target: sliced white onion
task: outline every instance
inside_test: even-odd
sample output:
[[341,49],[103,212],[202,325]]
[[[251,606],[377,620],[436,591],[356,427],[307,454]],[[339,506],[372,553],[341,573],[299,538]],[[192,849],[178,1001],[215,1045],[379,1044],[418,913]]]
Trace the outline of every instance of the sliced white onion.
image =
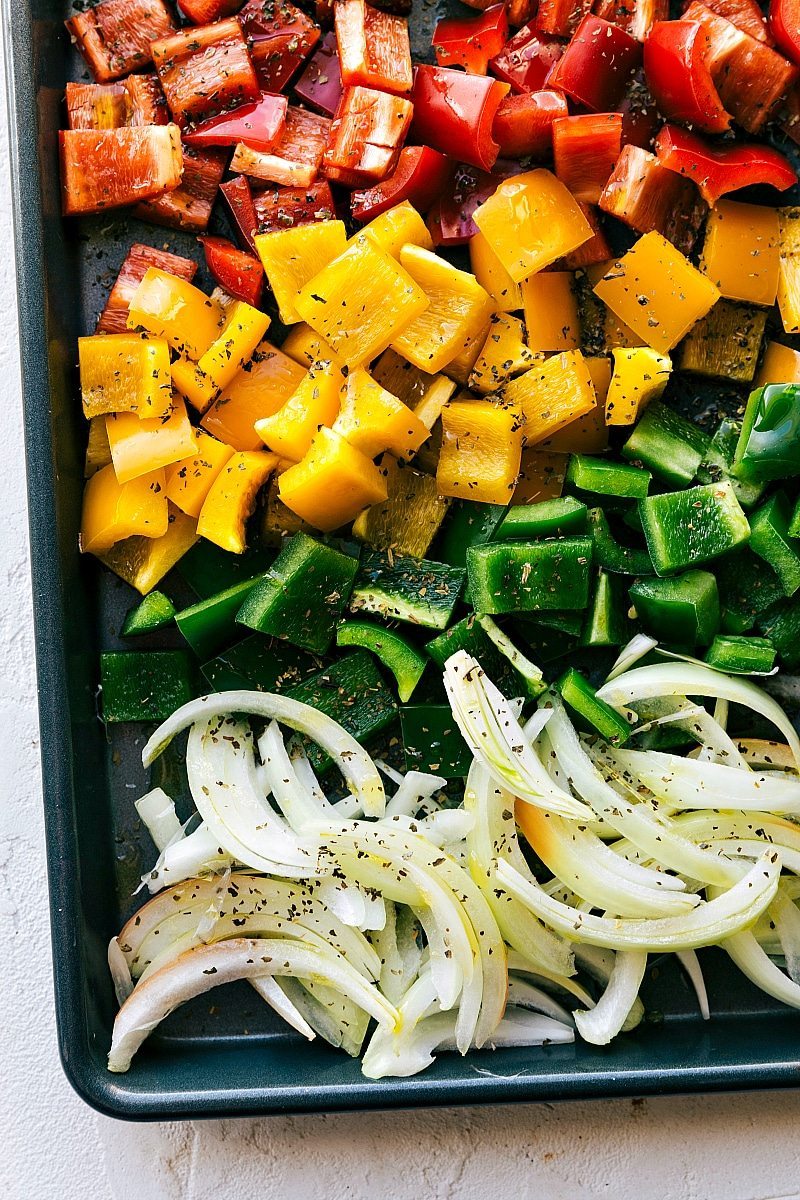
[[285,993],[277,979],[269,976],[262,976],[248,980],[250,985],[273,1010],[288,1024],[309,1041],[313,1041],[316,1035],[314,1029],[309,1025],[296,1006]]
[[161,853],[152,871],[142,878],[151,893],[155,893],[166,887],[170,887],[204,873],[215,873],[234,865],[235,859],[223,849],[218,840],[205,823],[201,823],[193,832],[168,844]]
[[308,823],[332,813],[332,807],[321,792],[316,793],[302,783],[286,749],[284,739],[277,721],[271,721],[258,740],[258,748],[262,763],[262,775],[272,797],[295,833],[301,834]]
[[412,818],[422,803],[432,797],[445,786],[447,781],[443,778],[432,774],[414,771],[409,771],[399,785],[397,790],[388,802],[386,808],[386,818],[405,815]]
[[794,814],[800,813],[800,779],[793,776],[753,771],[742,771],[724,764],[704,762],[663,752],[609,748],[604,754],[620,769],[676,809],[708,809],[731,808]]
[[657,640],[645,634],[638,633],[623,647],[608,674],[607,682],[612,681],[629,670],[635,664],[657,647]]
[[476,618],[477,622],[489,639],[514,668],[533,688],[532,694],[536,695],[543,687],[543,671],[537,666],[519,650],[508,636],[497,624],[492,617],[485,614],[478,614]]
[[710,1020],[710,1011],[707,991],[702,970],[696,951],[691,950],[676,951],[676,956],[681,964],[693,987],[695,992],[702,1018],[706,1021]]
[[159,787],[153,789],[135,801],[135,808],[146,827],[158,851],[162,852],[169,844],[183,836],[183,830],[176,813],[174,801]]
[[638,951],[621,951],[617,954],[608,984],[601,998],[591,1010],[575,1012],[574,1017],[577,1028],[584,1040],[596,1045],[607,1045],[622,1029],[637,999],[647,963],[647,953]]

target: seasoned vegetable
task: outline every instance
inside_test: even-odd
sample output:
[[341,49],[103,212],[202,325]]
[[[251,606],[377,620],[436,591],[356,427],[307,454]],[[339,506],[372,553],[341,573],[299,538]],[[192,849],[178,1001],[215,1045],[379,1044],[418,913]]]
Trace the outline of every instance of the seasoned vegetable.
[[639,580],[630,587],[629,594],[639,619],[646,630],[656,638],[687,647],[709,644],[717,633],[720,623],[720,605],[716,579],[709,571],[691,570],[672,578]]
[[350,611],[368,613],[388,619],[396,619],[434,629],[444,629],[448,624],[463,587],[465,573],[463,569],[430,560],[418,560],[397,556],[390,553],[372,552],[363,556],[350,599]]
[[355,646],[371,651],[395,677],[400,701],[404,703],[409,700],[421,678],[427,664],[427,659],[399,634],[368,622],[356,621],[346,621],[338,626],[336,633],[336,646]]
[[728,552],[749,539],[750,529],[747,519],[736,498],[730,483],[723,481],[718,484],[699,486],[684,491],[650,496],[640,502],[639,509],[650,556],[658,574],[668,574],[701,564]]
[[588,605],[592,558],[592,541],[585,537],[570,537],[552,541],[497,543],[470,547],[467,556],[470,601],[477,611],[490,614],[535,611],[541,609],[583,609]]
[[181,651],[123,651],[102,653],[100,657],[102,717],[106,723],[154,721],[164,720],[181,705],[192,699],[195,689],[188,655]]

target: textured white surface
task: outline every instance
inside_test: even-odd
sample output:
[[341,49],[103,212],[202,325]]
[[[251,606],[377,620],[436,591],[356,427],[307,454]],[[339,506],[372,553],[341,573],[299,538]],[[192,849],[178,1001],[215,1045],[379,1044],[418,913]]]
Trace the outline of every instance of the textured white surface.
[[10,224],[6,125],[3,111],[0,150],[0,379],[5,380],[0,403],[0,437],[4,450],[0,480],[0,726],[3,730],[0,770],[0,1193],[4,1200],[365,1200],[592,1200],[800,1200],[800,1093],[523,1106],[465,1110],[158,1125],[127,1125],[96,1116],[70,1090],[58,1065],[52,1008],[27,550],[27,534]]

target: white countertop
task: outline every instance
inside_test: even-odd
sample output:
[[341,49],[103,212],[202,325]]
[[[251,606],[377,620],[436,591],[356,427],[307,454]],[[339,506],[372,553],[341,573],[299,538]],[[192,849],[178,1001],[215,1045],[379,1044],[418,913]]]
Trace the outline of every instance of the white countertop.
[[595,1200],[800,1200],[800,1092],[389,1113],[164,1124],[124,1124],[96,1115],[70,1090],[58,1063],[53,1016],[27,542],[27,529],[5,110],[0,131],[0,371],[0,443],[5,447],[0,464],[0,720],[4,734],[0,765],[0,1193],[5,1200],[304,1200]]

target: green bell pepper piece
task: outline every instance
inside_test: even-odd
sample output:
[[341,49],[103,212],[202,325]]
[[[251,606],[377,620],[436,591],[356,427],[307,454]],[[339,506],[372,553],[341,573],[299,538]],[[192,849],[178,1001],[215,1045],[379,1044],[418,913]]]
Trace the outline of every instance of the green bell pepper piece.
[[750,549],[772,567],[778,578],[786,596],[792,596],[800,587],[800,555],[791,542],[789,531],[791,512],[789,501],[784,493],[777,493],[749,516],[751,530]]
[[588,511],[589,529],[592,538],[594,558],[596,564],[605,570],[617,574],[645,576],[654,574],[654,567],[647,550],[625,546],[617,542],[613,535],[607,517],[601,508],[595,508]]
[[650,496],[640,502],[640,513],[650,556],[657,573],[665,575],[696,566],[722,555],[749,540],[750,526],[728,480],[717,484],[703,485],[681,491]]
[[659,640],[689,647],[709,644],[719,629],[720,621],[720,605],[716,578],[709,571],[691,570],[679,576],[641,580],[631,586],[629,594],[644,629]]
[[214,691],[250,689],[267,692],[281,692],[319,671],[323,664],[321,659],[284,642],[258,634],[253,634],[235,644],[201,666],[201,673]]
[[356,646],[372,652],[394,676],[398,686],[399,700],[404,703],[410,699],[425,670],[428,659],[398,633],[368,622],[356,621],[344,621],[336,631],[336,646]]
[[633,500],[639,500],[647,496],[652,476],[650,472],[639,467],[620,463],[601,458],[572,453],[569,462],[566,475],[566,482],[583,494]]
[[743,547],[713,564],[722,605],[722,628],[726,633],[741,634],[753,627],[759,615],[783,597],[783,589],[774,571],[754,555],[748,547]]
[[[357,650],[299,683],[284,689],[284,694],[318,709],[338,722],[354,737],[363,744],[390,725],[397,715],[397,705],[372,656],[364,650]],[[307,751],[312,764],[318,769],[325,769],[331,764],[327,754],[314,744],[308,744]]]
[[800,665],[800,598],[780,600],[761,613],[756,622],[758,630],[775,648],[785,667],[792,671]]
[[478,660],[488,676],[505,695],[518,694],[521,684],[521,678],[508,661],[499,651],[483,631],[473,613],[456,623],[433,639],[427,642],[425,648],[429,656],[439,668],[443,669],[448,657],[462,649]]
[[574,668],[569,668],[559,680],[556,685],[565,703],[574,713],[578,719],[578,724],[597,732],[607,741],[616,745],[624,743],[630,735],[631,727],[625,719],[604,701],[598,698],[594,689],[583,675]]
[[535,611],[541,609],[584,609],[588,604],[593,542],[587,537],[575,537],[549,541],[495,543],[469,548],[467,559],[470,599],[476,611],[491,614]]
[[121,636],[126,637],[143,635],[162,628],[172,623],[176,612],[174,604],[164,593],[156,590],[145,596],[140,603],[129,611],[122,626]]
[[700,483],[714,483],[724,479],[730,479],[737,498],[744,508],[751,508],[760,500],[765,488],[764,483],[743,481],[735,477],[732,473],[736,451],[741,431],[741,423],[726,417],[721,422],[711,440],[703,462],[698,470],[697,478]]
[[220,548],[205,539],[201,539],[181,558],[176,570],[201,600],[210,597],[236,584],[261,574],[267,569],[275,556],[274,552],[258,548],[249,548],[241,555],[233,554]]
[[493,540],[500,541],[519,539],[528,540],[585,533],[587,525],[587,506],[575,498],[566,496],[524,505],[511,506],[503,518]]
[[107,723],[163,721],[183,704],[195,697],[196,691],[194,674],[188,655],[182,650],[172,651],[126,651],[101,653],[100,658],[103,720]]
[[789,537],[796,538],[800,537],[800,496],[795,502],[788,528]]
[[584,646],[621,646],[630,638],[630,621],[627,615],[628,604],[621,578],[600,568],[598,572],[593,595],[582,632],[581,641]]
[[747,404],[732,471],[740,479],[753,482],[774,480],[800,475],[800,384],[771,384],[751,392]]
[[400,711],[401,730],[407,770],[414,770],[433,773],[446,779],[463,778],[470,769],[473,756],[459,730],[448,705],[425,704],[404,706]]
[[507,511],[507,506],[481,503],[463,499],[452,503],[434,549],[440,562],[456,567],[465,568],[467,550],[469,546],[483,544],[491,540],[495,535]]
[[463,587],[465,576],[464,568],[426,559],[422,560],[381,552],[364,554],[350,600],[350,611],[373,614],[387,620],[399,620],[434,629],[445,629],[449,623]]
[[726,672],[748,674],[752,673],[767,674],[773,669],[777,651],[768,639],[757,637],[743,637],[731,635],[720,635],[715,638],[705,656],[706,663]]
[[174,620],[185,640],[200,659],[207,659],[227,643],[232,642],[239,632],[236,623],[237,615],[247,597],[259,584],[263,576],[258,576],[252,579],[246,579],[177,613]]
[[624,458],[640,462],[666,482],[678,486],[685,486],[692,482],[708,449],[710,438],[705,432],[658,400],[654,400],[648,406],[620,451]]

